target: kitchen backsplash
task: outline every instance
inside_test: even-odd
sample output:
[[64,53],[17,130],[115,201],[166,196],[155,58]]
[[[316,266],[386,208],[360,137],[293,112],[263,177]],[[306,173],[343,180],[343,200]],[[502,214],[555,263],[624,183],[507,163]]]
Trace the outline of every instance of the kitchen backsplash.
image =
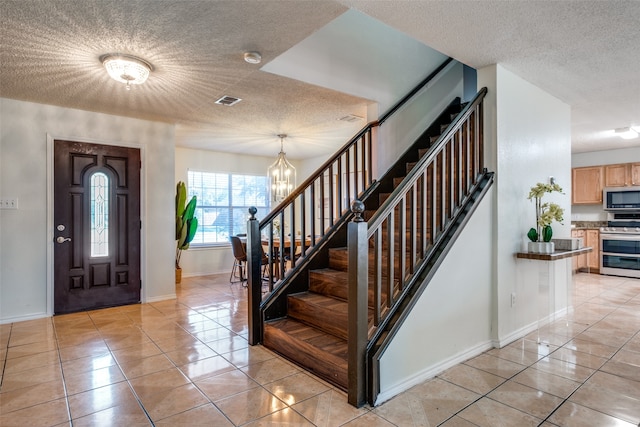
[[603,211],[602,205],[597,204],[593,205],[572,205],[571,210],[571,219],[573,222],[590,221],[607,221],[607,212]]

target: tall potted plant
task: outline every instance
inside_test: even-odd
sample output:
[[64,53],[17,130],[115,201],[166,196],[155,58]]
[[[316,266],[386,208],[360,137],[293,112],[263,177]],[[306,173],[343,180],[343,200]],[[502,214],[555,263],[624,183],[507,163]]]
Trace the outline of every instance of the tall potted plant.
[[531,188],[528,197],[529,200],[535,199],[536,211],[536,228],[531,228],[527,234],[528,238],[532,241],[529,244],[529,252],[548,253],[554,252],[554,246],[551,240],[553,234],[551,224],[554,220],[561,223],[563,219],[564,210],[558,205],[554,203],[542,203],[542,198],[545,193],[557,192],[562,193],[562,189],[557,183],[550,184],[538,183]]
[[186,186],[183,181],[178,181],[176,188],[176,197],[175,201],[176,213],[176,226],[175,233],[177,245],[176,247],[175,268],[175,279],[177,284],[181,283],[182,271],[180,264],[180,260],[182,251],[188,249],[191,241],[193,240],[198,224],[197,218],[194,217],[197,199],[194,194],[186,206],[187,193]]

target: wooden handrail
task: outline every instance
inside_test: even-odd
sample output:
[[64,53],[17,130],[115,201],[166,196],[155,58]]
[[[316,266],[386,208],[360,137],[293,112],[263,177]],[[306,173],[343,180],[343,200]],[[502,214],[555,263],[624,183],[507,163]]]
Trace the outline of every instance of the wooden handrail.
[[411,91],[406,95],[385,113],[380,117],[377,123],[379,126],[383,123],[391,116],[407,103],[414,96],[425,87],[453,61],[453,58],[449,57],[431,73],[424,79]]

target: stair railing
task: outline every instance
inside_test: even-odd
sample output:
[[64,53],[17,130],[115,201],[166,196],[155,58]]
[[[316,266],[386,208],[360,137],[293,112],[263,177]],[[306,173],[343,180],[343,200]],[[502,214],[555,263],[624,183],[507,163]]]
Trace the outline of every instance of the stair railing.
[[[247,231],[247,249],[249,269],[248,284],[250,291],[250,313],[249,328],[249,343],[253,345],[261,342],[261,320],[258,313],[263,291],[272,292],[286,277],[299,262],[304,260],[310,252],[340,220],[346,214],[350,214],[349,207],[350,201],[364,193],[372,184],[372,135],[375,124],[370,124],[364,128],[319,168],[317,172],[302,183],[258,224],[254,208],[250,209],[250,218]],[[262,262],[264,253],[266,263]]]
[[[372,150],[374,130],[397,111],[450,64],[454,59],[448,58],[378,120],[370,123],[361,130],[266,216],[258,223],[254,208],[250,208],[250,217],[247,227],[247,240],[249,303],[249,344],[254,345],[262,342],[262,323],[260,307],[264,300],[279,288],[285,286],[290,275],[298,263],[303,263],[313,252],[337,227],[351,217],[350,205],[351,201],[366,194],[373,186],[373,154]],[[266,258],[263,264],[263,253]]]
[[[454,219],[470,197],[475,186],[484,172],[483,135],[483,101],[486,91],[484,87],[446,129],[427,154],[418,161],[400,185],[396,188],[368,222],[363,221],[364,204],[356,200],[353,204],[354,219],[348,226],[349,280],[348,401],[355,406],[361,406],[365,403],[367,386],[366,351],[368,343],[393,315],[428,257],[454,223]],[[371,289],[373,294],[373,305],[368,301]]]

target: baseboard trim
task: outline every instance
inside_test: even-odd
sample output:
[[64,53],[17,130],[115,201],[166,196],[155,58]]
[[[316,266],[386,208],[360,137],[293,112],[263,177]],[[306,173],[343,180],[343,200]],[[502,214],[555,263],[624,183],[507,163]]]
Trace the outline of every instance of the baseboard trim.
[[0,324],[4,324],[20,322],[32,320],[42,319],[43,318],[52,317],[51,315],[45,312],[40,313],[36,313],[27,315],[4,318],[0,319]]
[[433,365],[429,366],[402,382],[386,390],[382,391],[378,394],[377,399],[374,406],[377,406],[414,386],[432,378],[453,366],[470,359],[494,347],[493,346],[491,340],[478,344],[464,351],[458,353],[453,356]]
[[150,303],[163,301],[172,299],[176,299],[177,297],[176,293],[172,293],[174,294],[170,294],[153,297],[146,297],[144,303]]
[[570,306],[568,310],[564,308],[558,310],[552,314],[542,319],[538,322],[533,322],[498,339],[492,341],[493,348],[502,348],[523,337],[550,323],[561,319],[566,318],[567,314],[571,314],[573,311],[573,306]]

